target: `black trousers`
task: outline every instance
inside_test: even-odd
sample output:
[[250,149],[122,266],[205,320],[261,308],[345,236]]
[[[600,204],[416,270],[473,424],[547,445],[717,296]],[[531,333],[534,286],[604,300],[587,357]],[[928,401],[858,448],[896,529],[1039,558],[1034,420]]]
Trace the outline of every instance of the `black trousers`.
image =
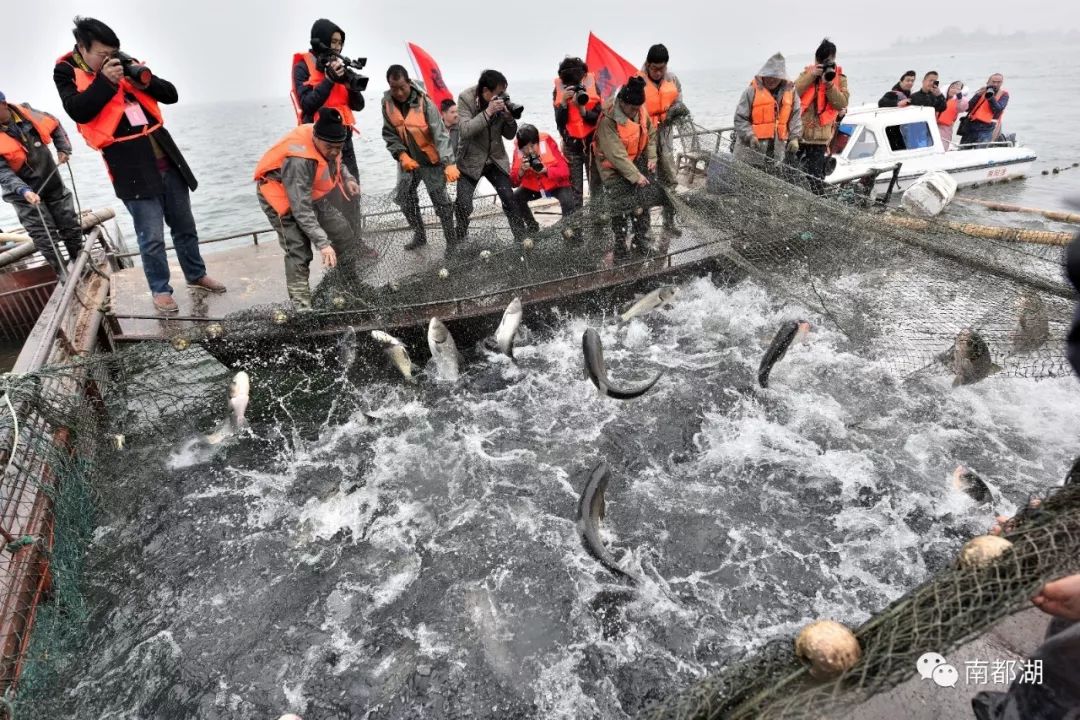
[[[538,225],[527,203],[541,198],[543,193],[521,187],[513,192],[519,215],[529,230],[534,232],[538,229]],[[558,201],[564,218],[570,217],[579,207],[572,186],[564,186],[548,192]]]
[[359,180],[358,166],[355,151],[353,140],[354,132],[349,128],[348,137],[342,148],[341,160],[344,165],[349,171],[355,179]]
[[816,194],[823,195],[825,186],[823,180],[825,176],[826,154],[826,146],[821,144],[802,144],[798,155],[803,171],[809,176],[810,190]]
[[62,246],[73,261],[83,247],[83,235],[72,195],[61,182],[51,182],[38,194],[42,203],[36,208],[18,195],[6,195],[4,199],[12,204],[20,221],[40,254],[59,275],[63,258],[56,255]]
[[[525,224],[518,212],[515,198],[509,175],[492,162],[485,166],[481,177],[487,179],[496,190],[509,223],[514,239],[519,240],[525,236]],[[457,238],[460,242],[466,238],[473,207],[473,201],[475,190],[480,178],[474,179],[462,174],[458,182],[455,209]]]

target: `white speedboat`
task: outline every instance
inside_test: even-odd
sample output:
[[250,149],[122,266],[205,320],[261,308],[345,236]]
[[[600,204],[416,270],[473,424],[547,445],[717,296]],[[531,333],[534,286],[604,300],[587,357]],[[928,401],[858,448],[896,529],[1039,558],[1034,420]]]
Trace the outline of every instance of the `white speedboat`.
[[942,143],[933,108],[913,106],[901,108],[880,108],[866,104],[849,110],[834,138],[826,183],[837,184],[876,174],[875,194],[887,191],[895,176],[894,194],[902,192],[927,172],[938,170],[948,172],[959,187],[1013,179],[1027,174],[1036,158],[1035,152],[1010,139],[978,145],[959,145],[956,137],[947,151]]

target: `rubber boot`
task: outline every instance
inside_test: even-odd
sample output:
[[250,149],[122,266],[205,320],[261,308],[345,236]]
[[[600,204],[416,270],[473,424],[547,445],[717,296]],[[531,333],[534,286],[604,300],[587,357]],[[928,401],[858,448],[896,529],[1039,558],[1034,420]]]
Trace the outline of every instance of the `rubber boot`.
[[663,206],[663,223],[662,234],[664,238],[668,240],[678,238],[682,236],[682,231],[678,229],[675,223],[675,209],[668,206]]
[[404,250],[414,250],[418,249],[426,244],[426,233],[420,213],[418,205],[411,205],[402,209],[409,227],[413,228],[413,240],[404,246]]

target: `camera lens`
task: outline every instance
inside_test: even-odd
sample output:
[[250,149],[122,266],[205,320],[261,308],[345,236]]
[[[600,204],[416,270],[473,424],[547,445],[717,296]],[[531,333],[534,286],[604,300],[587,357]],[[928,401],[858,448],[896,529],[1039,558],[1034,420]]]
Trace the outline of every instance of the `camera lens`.
[[575,99],[578,105],[584,105],[588,104],[589,100],[589,96],[587,92],[581,91],[577,93]]

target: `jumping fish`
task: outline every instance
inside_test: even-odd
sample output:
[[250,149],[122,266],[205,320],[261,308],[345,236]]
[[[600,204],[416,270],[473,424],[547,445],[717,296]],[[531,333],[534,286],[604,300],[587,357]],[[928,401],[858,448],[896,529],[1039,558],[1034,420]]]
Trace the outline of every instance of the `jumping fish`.
[[955,375],[953,386],[972,384],[1000,371],[1001,367],[992,362],[989,348],[986,342],[978,332],[968,328],[958,333],[951,352],[947,354],[950,360],[949,364]]
[[1039,295],[1034,292],[1025,292],[1017,304],[1018,314],[1017,326],[1010,335],[1012,352],[1019,353],[1031,352],[1043,346],[1049,337],[1048,317],[1047,310],[1043,301]]
[[240,429],[246,426],[246,409],[249,401],[250,385],[250,379],[246,371],[238,371],[230,382],[229,391],[229,399],[228,403],[230,411],[229,415],[214,432],[204,438],[207,444],[216,445],[234,434]]
[[337,346],[337,354],[340,367],[342,372],[346,373],[351,369],[357,358],[357,338],[355,330],[352,326],[348,326],[338,339]]
[[988,503],[992,501],[992,494],[985,482],[978,474],[962,465],[953,470],[952,483],[955,489],[966,494],[978,503]]
[[459,354],[454,339],[445,325],[438,318],[432,317],[429,323],[427,337],[430,352],[441,377],[447,380],[457,380],[459,373]]
[[641,396],[655,385],[665,372],[659,372],[652,379],[636,385],[632,385],[624,388],[614,387],[608,377],[607,370],[603,354],[602,342],[598,333],[593,328],[587,328],[583,335],[582,342],[586,376],[593,382],[602,395],[622,400],[631,399]]
[[806,335],[810,330],[810,323],[802,320],[792,320],[784,323],[774,337],[759,366],[758,377],[759,385],[763,388],[768,387],[769,377],[772,369],[785,355],[791,345],[797,337]]
[[504,312],[499,326],[494,336],[495,344],[499,351],[513,359],[514,340],[518,329],[521,323],[523,314],[520,298],[515,297],[509,304]]
[[371,334],[372,338],[384,346],[384,351],[394,367],[409,381],[415,382],[414,372],[415,368],[403,343],[397,338],[379,330],[374,330]]
[[663,286],[652,291],[640,298],[627,309],[620,317],[622,322],[626,322],[632,318],[642,315],[666,304],[670,303],[677,291],[677,288],[673,286]]
[[604,495],[611,474],[606,463],[601,461],[591,472],[578,503],[577,516],[577,527],[585,549],[603,565],[616,574],[637,582],[637,577],[620,567],[601,540],[599,532],[599,524],[605,514],[605,500]]

